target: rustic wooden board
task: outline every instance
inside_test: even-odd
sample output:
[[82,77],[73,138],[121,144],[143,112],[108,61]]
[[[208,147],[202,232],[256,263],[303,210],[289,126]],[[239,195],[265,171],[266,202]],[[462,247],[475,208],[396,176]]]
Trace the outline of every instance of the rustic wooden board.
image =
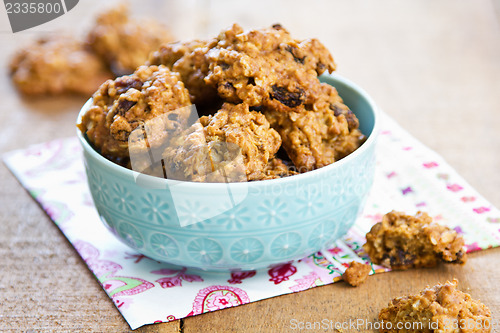
[[[152,11],[156,16],[165,18],[179,38],[210,36],[234,22],[240,22],[245,28],[266,26],[279,21],[298,37],[318,37],[330,48],[339,66],[339,73],[363,86],[383,109],[420,140],[443,156],[472,185],[496,206],[500,208],[500,97],[500,27],[499,22],[500,0],[423,0],[335,1],[331,0],[299,1],[232,1],[228,0],[150,1],[130,1],[139,13],[147,13],[154,6],[162,8]],[[130,329],[70,244],[2,164],[0,170],[0,330],[71,331],[75,330],[121,332]],[[462,288],[489,305],[495,319],[500,319],[500,291],[497,286],[500,273],[500,248],[473,255],[465,267],[457,266],[389,273],[370,277],[366,284],[354,289],[340,283],[190,318],[170,323],[143,327],[140,332],[290,331],[293,322],[331,320],[341,322],[350,319],[374,320],[379,310],[393,297],[417,291],[426,285],[457,277]],[[73,97],[48,100],[28,100],[19,97],[8,80],[7,60],[15,49],[43,31],[50,32],[62,27],[70,27],[79,33],[89,24],[91,15],[100,10],[99,0],[84,0],[74,10],[82,20],[74,24],[74,16],[67,15],[36,29],[16,34],[11,33],[4,11],[0,15],[0,122],[3,126],[0,138],[0,153],[56,138],[74,135],[76,113],[86,98]]]

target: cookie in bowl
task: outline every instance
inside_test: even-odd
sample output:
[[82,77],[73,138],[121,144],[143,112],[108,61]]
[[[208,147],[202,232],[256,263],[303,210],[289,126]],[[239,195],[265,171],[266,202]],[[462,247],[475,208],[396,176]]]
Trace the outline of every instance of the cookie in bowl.
[[[209,155],[216,150],[208,147],[216,142],[218,149],[233,150],[239,148],[243,155],[244,172],[248,181],[264,180],[307,172],[332,164],[355,151],[366,138],[359,126],[359,120],[344,102],[334,87],[321,81],[318,75],[335,70],[336,66],[329,51],[317,39],[296,40],[280,24],[268,28],[245,31],[236,24],[212,39],[185,41],[164,44],[150,55],[148,62],[149,68],[167,67],[176,74],[187,90],[192,103],[197,103],[196,115],[201,114],[201,123],[190,129],[182,123],[183,137],[178,139],[175,147],[170,146],[171,141],[166,139],[162,124],[169,121],[161,117],[154,121],[159,112],[152,112],[137,121],[125,121],[117,112],[110,112],[107,117],[113,141],[103,145],[94,140],[92,130],[87,133],[89,138],[104,155],[123,159],[133,155],[137,157],[151,155],[154,172],[139,163],[130,163],[129,167],[137,171],[179,180],[200,181],[222,181],[215,171],[222,165],[230,166],[232,162],[214,163],[214,159],[220,159],[223,153],[215,157]],[[208,119],[216,123],[223,119],[229,119],[231,123],[221,124],[216,137],[208,131],[214,130],[214,125],[201,124]],[[132,131],[138,128],[141,120],[148,129],[157,128],[157,132],[144,132],[151,142],[140,144],[146,140],[141,129],[130,138]],[[166,100],[159,100],[157,104],[170,103],[166,108],[188,106]],[[128,97],[119,97],[123,102],[119,105],[127,106],[134,102]],[[98,99],[108,88],[104,86],[93,98]],[[134,80],[126,77],[118,78],[116,82]],[[244,177],[235,177],[229,181],[243,181]],[[235,159],[236,155],[228,153],[227,158]],[[175,83],[170,81],[165,83],[165,87]],[[206,177],[210,172],[216,178]],[[228,108],[232,110],[229,118],[227,112]],[[265,130],[271,135],[262,136]],[[195,147],[197,151],[185,152]],[[285,154],[276,155],[280,149]],[[161,143],[165,148],[157,149]],[[117,95],[124,92],[117,89]],[[185,165],[195,161],[195,165]],[[240,169],[233,166],[232,171]],[[277,170],[287,168],[286,172]],[[268,164],[272,160],[275,166]]]
[[154,119],[161,120],[161,114],[174,113],[175,117],[170,117],[169,121],[157,123],[159,128],[154,131],[155,136],[149,136],[149,144],[153,147],[162,145],[176,130],[187,126],[188,117],[179,116],[175,111],[191,105],[188,92],[178,74],[171,71],[164,66],[141,66],[133,74],[106,81],[93,96],[90,108],[86,111],[78,125],[79,129],[84,133],[91,144],[104,156],[114,161],[118,161],[124,165],[128,164],[130,155],[129,150],[129,139],[130,133],[147,120]]
[[[324,73],[333,67],[329,54],[318,42],[293,40],[281,26],[249,31],[233,26],[214,38],[204,42],[183,42],[164,45],[151,56],[149,66],[141,67],[136,73],[107,82],[80,111],[78,136],[82,145],[89,185],[97,210],[107,228],[122,241],[142,254],[167,263],[215,271],[258,269],[307,256],[329,245],[347,232],[363,208],[373,181],[375,164],[374,158],[378,129],[378,110],[368,95],[357,85],[337,75]],[[237,73],[238,62],[247,60],[250,45],[256,46],[254,59],[270,70],[269,80],[264,76],[249,80],[250,73]],[[202,118],[179,110],[197,110],[197,100],[204,100]],[[225,65],[221,60],[230,55],[232,48],[239,60]],[[222,87],[228,82],[239,89],[231,92]],[[287,66],[292,66],[300,75],[287,74]],[[294,92],[304,90],[295,104]],[[258,44],[266,36],[273,36],[268,43]],[[102,130],[102,137],[97,138],[95,128]],[[273,89],[273,83],[288,83]],[[134,162],[137,155],[144,164]],[[270,61],[272,55],[281,61]],[[249,44],[239,43],[248,38]]]
[[[104,157],[81,131],[77,133],[83,149],[89,187],[97,210],[105,226],[120,240],[137,251],[156,260],[172,264],[213,271],[244,270],[260,269],[279,263],[304,257],[321,249],[343,236],[353,224],[363,208],[373,181],[375,164],[374,156],[378,130],[378,113],[375,105],[364,91],[352,82],[338,76],[322,76],[323,82],[333,85],[343,97],[345,103],[359,119],[360,128],[367,138],[354,152],[334,163],[312,171],[290,175],[288,165],[278,157],[271,159],[265,167],[264,180],[234,183],[181,181],[137,173]],[[78,123],[94,103],[90,99],[80,112]],[[131,204],[125,206],[121,200],[126,200]]]
[[[264,115],[255,111],[249,111],[249,106],[243,103],[235,105],[230,103],[225,103],[220,110],[213,115],[201,117],[199,121],[177,138],[177,142],[170,144],[163,154],[166,167],[170,169],[166,173],[168,178],[182,180],[209,182],[230,180],[231,181],[247,181],[260,180],[266,177],[265,170],[271,159],[273,159],[281,144],[281,138],[275,130],[271,128]],[[224,174],[215,171],[224,169]]]

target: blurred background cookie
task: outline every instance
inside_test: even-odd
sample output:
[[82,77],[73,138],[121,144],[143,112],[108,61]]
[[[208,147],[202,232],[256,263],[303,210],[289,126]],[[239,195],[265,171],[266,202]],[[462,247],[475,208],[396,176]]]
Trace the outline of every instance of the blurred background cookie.
[[131,73],[139,66],[144,64],[148,58],[150,52],[156,49],[163,43],[173,41],[173,38],[167,28],[153,19],[139,19],[131,18],[129,14],[129,8],[125,5],[120,5],[109,10],[99,15],[96,20],[94,25],[87,35],[87,43],[108,65],[117,76]]
[[132,73],[147,60],[150,52],[157,49],[160,45],[174,39],[167,28],[152,18],[144,19],[130,18],[128,6],[122,4],[106,10],[99,14],[93,26],[87,34],[85,41],[80,41],[76,36],[62,33],[51,35],[43,36],[20,50],[13,56],[10,62],[10,71],[13,82],[22,94],[41,96],[74,93],[90,96],[106,79]]
[[39,39],[17,52],[10,61],[10,71],[13,83],[24,95],[53,95],[71,93],[90,95],[107,79],[112,77],[112,75],[98,56],[93,53],[81,42],[66,35],[51,35]]

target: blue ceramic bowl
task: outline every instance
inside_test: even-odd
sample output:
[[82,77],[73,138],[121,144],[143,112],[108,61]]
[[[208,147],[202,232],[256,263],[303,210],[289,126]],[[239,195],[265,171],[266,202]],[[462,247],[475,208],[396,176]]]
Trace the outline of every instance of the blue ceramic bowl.
[[[343,159],[320,169],[286,178],[244,183],[207,183],[181,182],[143,175],[110,162],[93,149],[79,131],[78,135],[84,151],[85,168],[92,197],[101,219],[113,234],[130,247],[147,256],[159,261],[206,270],[247,270],[264,268],[270,265],[300,258],[320,250],[345,234],[355,221],[362,209],[373,181],[375,162],[374,153],[378,130],[377,107],[366,93],[353,83],[337,75],[324,75],[321,79],[337,88],[344,101],[358,117],[361,130],[368,138],[356,151]],[[89,105],[90,100],[82,109],[79,118],[85,112]]]

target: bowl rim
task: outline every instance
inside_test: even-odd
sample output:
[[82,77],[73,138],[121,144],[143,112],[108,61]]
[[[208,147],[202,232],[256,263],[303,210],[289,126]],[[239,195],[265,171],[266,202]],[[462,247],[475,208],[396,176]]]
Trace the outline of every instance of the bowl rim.
[[[77,128],[77,136],[83,149],[97,160],[121,176],[138,178],[136,177],[140,175],[146,181],[155,183],[162,187],[175,185],[181,183],[185,189],[204,187],[211,187],[215,189],[221,188],[225,188],[229,185],[235,189],[246,186],[265,187],[269,185],[284,185],[304,181],[308,178],[319,177],[325,172],[329,172],[341,167],[352,160],[375,144],[376,139],[379,133],[380,121],[380,111],[376,104],[369,94],[363,89],[353,82],[335,73],[331,74],[327,73],[321,76],[329,78],[342,83],[354,90],[364,98],[370,107],[373,114],[374,122],[372,130],[366,141],[352,153],[338,161],[324,167],[300,174],[282,178],[247,182],[221,183],[208,183],[183,181],[161,178],[140,173],[117,164],[107,159],[95,150],[87,140],[81,131]],[[82,107],[78,114],[76,124],[80,124],[82,116],[90,106],[92,100],[92,96]]]

